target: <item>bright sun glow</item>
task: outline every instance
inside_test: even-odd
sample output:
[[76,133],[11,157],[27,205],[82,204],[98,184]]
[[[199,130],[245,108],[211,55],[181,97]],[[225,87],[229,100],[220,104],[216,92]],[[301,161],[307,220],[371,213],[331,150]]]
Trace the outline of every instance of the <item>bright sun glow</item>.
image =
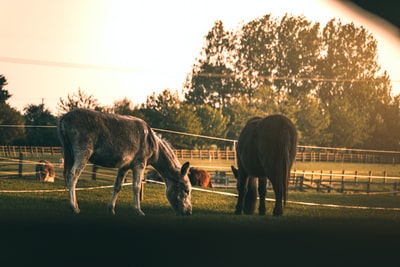
[[[44,99],[46,105],[53,111],[60,97],[64,98],[69,94],[76,92],[79,88],[96,97],[102,105],[112,105],[114,101],[127,97],[135,103],[143,103],[148,95],[165,89],[180,90],[183,83],[202,47],[205,36],[216,20],[222,20],[227,28],[235,29],[242,23],[267,14],[280,18],[286,13],[296,15],[304,15],[314,22],[318,21],[323,25],[333,17],[338,17],[344,22],[349,22],[355,17],[360,24],[371,28],[379,39],[379,57],[382,67],[388,70],[392,80],[400,81],[400,70],[397,65],[400,60],[400,39],[386,34],[380,34],[376,26],[369,26],[368,21],[343,6],[342,2],[313,0],[303,1],[285,1],[259,0],[183,1],[177,0],[163,1],[159,0],[139,1],[118,0],[108,1],[62,1],[42,0],[38,1],[16,0],[2,3],[2,15],[0,19],[0,30],[2,34],[0,45],[0,74],[6,76],[9,84],[7,88],[13,95],[10,99],[10,104],[20,109],[29,104],[38,104]],[[57,62],[79,64],[85,67],[68,67],[57,65]],[[21,58],[24,64],[7,61],[5,58]],[[400,94],[400,82],[396,82],[395,92]],[[37,64],[37,61],[52,62],[56,64]]]

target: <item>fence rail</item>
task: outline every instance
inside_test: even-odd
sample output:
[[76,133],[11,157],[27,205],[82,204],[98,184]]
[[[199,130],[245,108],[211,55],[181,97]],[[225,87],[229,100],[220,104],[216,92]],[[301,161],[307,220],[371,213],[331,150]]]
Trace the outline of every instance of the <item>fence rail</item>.
[[[296,155],[296,161],[305,162],[332,162],[355,163],[366,163],[389,164],[400,164],[400,151],[383,151],[361,150],[350,150],[329,148],[313,147],[299,146],[299,150]],[[211,160],[236,160],[236,154],[235,150],[227,149],[201,150],[175,149],[175,153],[179,159],[198,159],[202,160],[206,159]],[[14,157],[18,157],[20,153],[27,155],[59,155],[61,158],[62,152],[61,147],[24,146],[0,146],[0,156]]]
[[[389,194],[398,195],[400,188],[400,177],[387,176],[386,171],[380,173],[364,172],[359,171],[331,170],[328,171],[292,170],[289,185],[289,190],[306,191],[327,192],[381,194]],[[35,176],[35,166],[39,157],[35,153],[37,153],[35,149],[32,150],[28,149],[28,153],[34,153],[32,156],[26,155],[25,157],[22,152],[18,153],[19,157],[6,157],[0,156],[0,178],[8,178],[12,176]],[[221,167],[211,166],[206,168],[210,175],[214,187],[232,188],[236,188],[236,181],[232,173],[228,167]],[[88,164],[85,170],[88,178],[94,180],[98,177],[113,180],[115,176],[115,169],[99,167],[92,164]],[[57,173],[61,175],[62,171],[62,163],[58,163],[60,154],[54,153],[56,150],[37,150],[40,151],[48,151],[49,154],[53,152],[52,156],[47,155],[47,159],[52,158],[52,163],[54,163]],[[272,189],[271,185],[268,181],[267,188]],[[130,174],[127,179],[132,179]],[[194,155],[203,155],[197,153]]]

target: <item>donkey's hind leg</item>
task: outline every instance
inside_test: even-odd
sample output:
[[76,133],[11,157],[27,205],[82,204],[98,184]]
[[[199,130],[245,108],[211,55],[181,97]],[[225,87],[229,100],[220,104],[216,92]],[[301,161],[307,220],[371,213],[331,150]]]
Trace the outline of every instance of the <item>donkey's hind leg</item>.
[[265,199],[266,197],[266,190],[267,178],[265,177],[261,177],[260,176],[258,185],[259,203],[259,215],[265,215],[266,211]]
[[117,176],[114,183],[114,190],[111,198],[108,204],[108,211],[113,215],[115,215],[115,207],[118,196],[119,193],[122,187],[122,184],[129,169],[125,168],[123,168],[118,170]]
[[75,161],[72,167],[68,172],[67,170],[67,184],[69,191],[69,205],[72,211],[76,214],[77,214],[81,211],[80,210],[78,206],[76,195],[76,185],[83,169],[85,167],[87,160],[75,160]]

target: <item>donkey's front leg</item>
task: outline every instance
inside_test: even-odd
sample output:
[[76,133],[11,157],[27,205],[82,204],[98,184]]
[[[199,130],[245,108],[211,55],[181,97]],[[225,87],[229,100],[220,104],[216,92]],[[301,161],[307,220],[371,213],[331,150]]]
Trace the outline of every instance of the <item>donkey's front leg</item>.
[[132,169],[133,175],[133,183],[132,187],[133,193],[133,205],[135,213],[140,216],[144,216],[145,214],[141,209],[140,202],[140,198],[142,182],[144,175],[144,171],[146,166],[146,162],[142,162],[134,165]]
[[243,175],[239,174],[240,175],[238,179],[237,187],[238,193],[238,198],[235,210],[235,214],[237,215],[241,215],[243,210],[245,197],[247,193],[248,188],[248,184],[249,178],[247,175]]
[[114,190],[111,198],[108,204],[108,211],[113,215],[115,215],[115,209],[116,201],[118,197],[118,195],[122,187],[122,183],[129,169],[119,169],[115,181],[114,186]]

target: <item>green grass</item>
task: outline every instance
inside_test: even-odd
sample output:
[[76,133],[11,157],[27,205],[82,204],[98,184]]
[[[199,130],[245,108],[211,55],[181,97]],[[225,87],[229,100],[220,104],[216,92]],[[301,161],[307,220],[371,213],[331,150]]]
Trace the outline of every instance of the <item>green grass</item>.
[[[236,197],[192,190],[193,215],[188,217],[176,217],[166,198],[164,185],[146,184],[142,209],[146,214],[145,218],[134,216],[132,202],[131,186],[124,186],[117,201],[116,216],[108,215],[106,206],[113,188],[77,191],[81,212],[78,216],[71,214],[67,204],[67,192],[5,193],[0,193],[0,226],[1,232],[0,251],[7,256],[0,261],[16,266],[37,263],[47,266],[77,263],[89,265],[115,264],[122,261],[129,266],[162,266],[166,265],[191,266],[245,266],[262,262],[273,265],[300,264],[307,266],[336,264],[365,265],[388,264],[387,259],[397,259],[397,243],[400,236],[400,212],[388,210],[365,210],[311,206],[288,203],[283,217],[271,216],[273,202],[267,202],[267,215],[238,216],[233,214]],[[289,191],[289,200],[330,204],[396,208],[400,207],[400,196],[380,195],[299,192]],[[0,190],[42,190],[65,189],[64,180],[58,179],[53,183],[38,182],[31,175],[21,178],[13,177],[0,180]],[[88,177],[81,177],[77,187],[84,188],[112,184],[112,179],[105,178],[93,181]],[[273,194],[269,192],[266,197],[273,198]],[[235,190],[225,189],[231,193]]]
[[[7,255],[0,262],[10,266],[25,266],[37,263],[45,266],[83,264],[92,266],[110,264],[116,267],[118,262],[124,262],[124,266],[168,266],[172,265],[191,266],[249,266],[259,264],[273,266],[279,265],[324,266],[328,265],[353,266],[374,266],[389,265],[391,260],[398,260],[398,241],[400,237],[400,212],[392,210],[357,209],[302,205],[289,202],[282,217],[272,217],[273,202],[267,202],[267,215],[238,216],[233,214],[237,198],[192,190],[193,215],[188,217],[176,217],[167,200],[164,185],[145,184],[145,199],[141,202],[145,217],[134,217],[131,186],[124,186],[117,201],[115,217],[107,213],[107,204],[111,196],[112,188],[76,191],[81,213],[74,216],[69,209],[67,201],[67,192],[7,193],[0,192],[0,255]],[[306,191],[302,192],[290,190],[288,201],[354,206],[400,208],[400,195],[386,194],[362,194]],[[66,190],[61,169],[56,168],[57,178],[53,184],[36,181],[33,174],[34,164],[40,158],[24,158],[29,161],[23,167],[24,175],[21,179],[16,175],[0,174],[0,190]],[[399,165],[324,163],[310,163],[296,162],[293,169],[319,172],[320,170],[355,171],[379,175],[386,171],[388,176],[399,176]],[[92,181],[89,164],[79,180],[78,187],[83,188],[112,185],[116,174],[115,170],[100,168],[96,181]],[[223,169],[228,171],[235,161],[191,161],[191,166],[201,166],[211,171]],[[16,172],[17,164],[5,165],[0,163],[0,171]],[[236,193],[236,189],[211,189],[220,190]],[[47,158],[57,165],[58,157]],[[266,197],[275,198],[270,189]]]
[[[42,212],[44,216],[57,215],[63,215],[69,212],[66,202],[68,192],[32,192],[0,193],[3,201],[0,203],[1,217],[6,216],[8,212],[18,216],[20,209],[22,214]],[[289,201],[296,202],[309,202],[353,206],[400,208],[400,197],[387,194],[383,195],[349,194],[304,192],[289,191]],[[400,212],[368,210],[360,210],[305,206],[289,202],[285,211],[285,216],[324,217],[330,218],[335,217],[372,217],[391,219],[399,219]],[[193,190],[192,202],[194,207],[193,212],[195,216],[223,215],[230,216],[233,212],[236,201],[235,197],[221,195]],[[106,206],[113,188],[104,188],[92,190],[77,191],[78,199],[83,214],[95,214],[100,215],[106,212]],[[150,184],[145,184],[145,197],[141,207],[147,214],[155,214],[162,213],[167,216],[173,213],[166,199],[164,185]],[[0,179],[0,190],[66,190],[64,180],[58,180],[54,183],[46,183],[37,181],[32,177]],[[117,204],[117,212],[131,216],[132,202],[132,191],[130,185],[124,187],[120,194]],[[102,186],[113,184],[111,179],[99,179],[95,181],[83,178],[78,181],[78,187],[83,188]],[[273,192],[267,192],[267,198],[274,198]],[[269,213],[271,213],[273,202],[268,202]],[[225,191],[236,193],[234,189],[225,189]],[[219,191],[224,189],[213,189],[212,191]]]

